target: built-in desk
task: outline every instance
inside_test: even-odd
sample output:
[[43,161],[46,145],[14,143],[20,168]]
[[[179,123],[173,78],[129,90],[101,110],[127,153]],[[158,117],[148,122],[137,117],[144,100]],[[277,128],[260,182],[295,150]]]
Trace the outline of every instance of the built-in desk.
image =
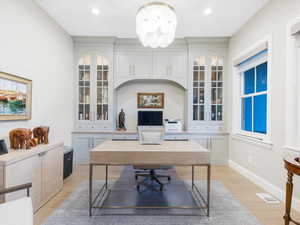
[[[114,131],[107,131],[85,130],[72,131],[72,143],[74,151],[74,162],[77,164],[88,164],[90,158],[89,154],[89,150],[94,148],[100,144],[107,140],[117,139],[122,140],[134,140],[138,139],[138,135],[137,131],[128,131],[124,132]],[[165,133],[165,140],[177,140],[186,139],[193,140],[211,151],[211,163],[214,165],[227,165],[228,161],[228,133],[222,132],[210,132],[205,133],[182,131],[184,132],[170,133]]]

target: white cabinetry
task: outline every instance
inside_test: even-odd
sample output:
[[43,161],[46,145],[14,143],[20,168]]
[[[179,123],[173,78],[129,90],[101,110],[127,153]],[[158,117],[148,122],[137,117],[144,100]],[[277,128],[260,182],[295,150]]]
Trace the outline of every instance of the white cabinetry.
[[140,51],[129,50],[127,51],[122,51],[118,52],[116,59],[116,73],[118,77],[123,78],[128,78],[134,79],[145,78],[150,77],[148,76],[152,74],[152,52],[150,51]]
[[[31,199],[32,197],[34,211],[36,211],[51,198],[60,191],[63,185],[63,144],[51,145],[39,146],[30,150],[22,151],[24,150],[14,151],[0,157],[0,172],[3,172],[0,176],[0,187],[6,188],[27,183],[32,183],[32,187],[30,191]],[[20,198],[26,195],[26,191],[23,190],[5,195],[2,201],[8,201]]]

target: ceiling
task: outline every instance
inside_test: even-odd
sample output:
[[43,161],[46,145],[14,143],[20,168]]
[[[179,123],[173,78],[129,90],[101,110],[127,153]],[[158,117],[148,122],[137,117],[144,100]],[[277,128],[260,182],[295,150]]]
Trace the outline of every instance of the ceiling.
[[[144,0],[37,0],[35,1],[72,36],[111,36],[131,38],[136,37],[135,26],[135,16],[139,7],[146,3],[154,1]],[[260,9],[270,0],[161,0],[161,2],[165,2],[171,5],[175,8],[178,20],[178,25],[176,35],[178,37],[215,36],[231,36],[255,14]],[[97,7],[100,11],[99,15],[95,15],[91,13],[91,9]],[[205,15],[204,10],[211,7],[212,11],[211,15]]]

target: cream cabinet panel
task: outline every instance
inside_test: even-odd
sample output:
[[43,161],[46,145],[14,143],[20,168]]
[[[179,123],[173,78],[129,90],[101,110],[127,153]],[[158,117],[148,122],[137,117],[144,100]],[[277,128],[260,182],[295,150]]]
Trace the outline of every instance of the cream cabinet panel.
[[34,156],[32,159],[33,170],[32,175],[32,185],[31,196],[33,204],[34,211],[36,211],[40,206],[43,201],[42,190],[43,192],[42,182],[43,184],[42,177],[42,158],[39,156]]
[[62,149],[58,148],[51,151],[46,152],[42,159],[43,161],[42,173],[43,181],[43,193],[42,193],[44,201],[48,201],[52,196],[54,192],[55,194],[62,186],[61,180],[63,179],[63,173],[62,175],[63,170],[61,165],[62,165],[63,156],[62,153]]
[[[12,187],[18,185],[20,185],[26,183],[31,183],[32,181],[33,175],[32,171],[35,169],[34,166],[33,162],[38,159],[36,158],[39,156],[35,156],[28,158],[13,164],[9,165],[5,168],[5,187]],[[5,201],[9,201],[17,199],[26,196],[26,190],[23,190],[8,194],[5,195]]]

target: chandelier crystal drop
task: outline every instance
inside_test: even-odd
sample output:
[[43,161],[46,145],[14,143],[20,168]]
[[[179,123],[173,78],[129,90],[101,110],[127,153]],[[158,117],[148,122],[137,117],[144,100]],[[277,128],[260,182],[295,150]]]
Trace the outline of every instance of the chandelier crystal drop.
[[140,8],[137,13],[136,18],[136,32],[140,40],[145,47],[157,48],[159,47],[164,48],[168,46],[173,42],[175,38],[175,34],[177,26],[177,19],[174,8],[167,4],[159,2],[153,2],[145,5]]

